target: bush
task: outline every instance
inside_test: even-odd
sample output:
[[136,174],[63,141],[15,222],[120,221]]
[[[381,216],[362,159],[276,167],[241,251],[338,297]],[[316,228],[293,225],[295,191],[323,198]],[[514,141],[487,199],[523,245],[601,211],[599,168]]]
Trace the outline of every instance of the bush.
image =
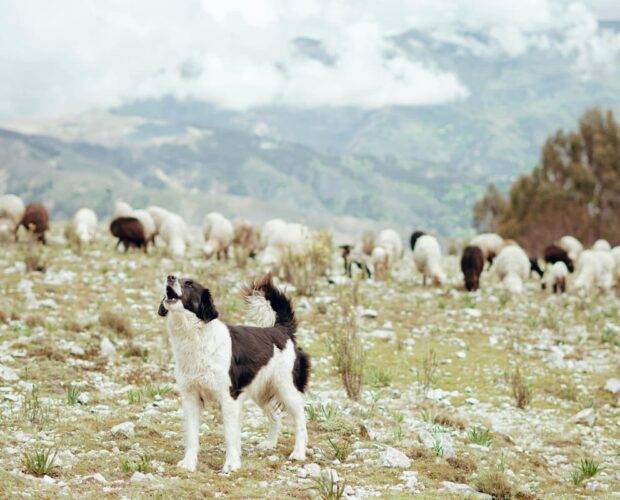
[[332,240],[332,234],[326,231],[320,231],[312,233],[303,252],[297,252],[287,251],[282,260],[282,267],[284,279],[294,285],[299,294],[309,296],[313,295],[316,290],[316,283],[318,279],[324,276],[329,268],[331,262]]

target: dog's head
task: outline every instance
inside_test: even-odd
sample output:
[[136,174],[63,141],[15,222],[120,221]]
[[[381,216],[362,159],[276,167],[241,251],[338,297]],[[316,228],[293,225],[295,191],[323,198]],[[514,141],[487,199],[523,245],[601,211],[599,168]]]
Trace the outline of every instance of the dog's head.
[[218,313],[214,304],[209,290],[191,278],[178,278],[175,276],[171,275],[166,278],[165,285],[165,295],[160,304],[158,312],[159,316],[166,316],[169,312],[182,311],[186,310],[192,312],[199,318],[204,321],[209,321],[218,317]]

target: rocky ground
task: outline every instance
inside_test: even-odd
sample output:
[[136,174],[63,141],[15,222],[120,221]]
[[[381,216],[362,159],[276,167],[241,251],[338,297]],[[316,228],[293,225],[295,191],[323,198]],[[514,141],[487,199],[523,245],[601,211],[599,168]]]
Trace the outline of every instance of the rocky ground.
[[[4,245],[0,258],[0,483],[9,497],[204,497],[282,498],[441,497],[612,497],[620,490],[620,322],[619,299],[613,294],[585,298],[570,294],[558,297],[543,293],[533,277],[523,298],[511,299],[502,292],[491,273],[484,276],[480,293],[464,293],[456,259],[446,259],[451,281],[441,289],[423,287],[407,255],[388,282],[320,281],[313,297],[294,295],[299,321],[299,343],[312,355],[314,368],[306,405],[310,448],[306,464],[287,461],[294,440],[288,424],[275,451],[260,451],[257,447],[268,427],[258,408],[248,403],[243,432],[243,467],[239,473],[221,475],[224,453],[221,419],[217,410],[208,408],[203,419],[198,472],[190,474],[175,468],[182,455],[182,413],[174,384],[171,354],[163,320],[156,314],[165,275],[174,270],[193,275],[210,287],[224,321],[243,322],[244,307],[239,286],[260,274],[254,263],[242,271],[231,262],[206,261],[198,256],[173,263],[158,250],[148,255],[114,253],[112,240],[106,238],[80,253],[56,242],[39,254],[22,245]],[[356,327],[365,349],[364,384],[359,401],[348,399],[334,364],[333,338],[347,326],[345,310],[353,302]],[[25,272],[32,262],[46,267],[45,272]]]

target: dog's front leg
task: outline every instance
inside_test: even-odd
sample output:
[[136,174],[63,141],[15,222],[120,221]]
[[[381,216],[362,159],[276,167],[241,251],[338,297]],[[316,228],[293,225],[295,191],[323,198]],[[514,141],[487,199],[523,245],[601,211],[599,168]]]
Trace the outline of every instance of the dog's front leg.
[[176,465],[179,467],[191,472],[196,470],[199,446],[199,435],[201,412],[202,408],[200,398],[198,394],[194,392],[182,392],[182,402],[184,415],[185,435],[185,457]]
[[224,428],[226,448],[226,456],[223,468],[224,473],[232,472],[238,470],[241,465],[241,461],[240,457],[241,453],[240,428],[241,408],[241,399],[235,400],[230,397],[221,402],[221,406]]

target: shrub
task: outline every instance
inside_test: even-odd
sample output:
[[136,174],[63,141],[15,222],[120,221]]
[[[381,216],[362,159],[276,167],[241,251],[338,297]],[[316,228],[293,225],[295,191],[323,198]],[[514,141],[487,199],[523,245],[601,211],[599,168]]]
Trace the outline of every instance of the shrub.
[[299,294],[310,296],[314,294],[316,290],[316,283],[318,279],[324,276],[329,267],[331,261],[332,235],[326,231],[318,231],[311,234],[303,251],[299,252],[286,251],[282,260],[282,267],[284,279],[294,285]]
[[366,356],[364,350],[357,328],[355,313],[353,307],[348,304],[345,307],[345,314],[344,323],[338,327],[330,345],[336,367],[345,388],[348,397],[358,401],[362,389],[365,360]]
[[530,387],[525,379],[521,374],[520,368],[517,366],[511,378],[512,393],[518,408],[523,409],[529,405],[531,401],[532,396]]
[[103,311],[100,316],[100,322],[104,327],[108,328],[113,331],[120,335],[124,336],[129,337],[133,336],[133,330],[129,321],[127,317],[117,313],[110,311]]
[[512,498],[513,494],[512,488],[505,476],[502,472],[495,471],[493,472],[486,472],[479,475],[475,482],[475,487],[479,492],[487,494],[498,500],[508,499]]
[[26,473],[38,476],[49,475],[54,467],[54,462],[57,452],[52,448],[44,450],[38,450],[31,454],[26,452],[22,455],[22,464]]

